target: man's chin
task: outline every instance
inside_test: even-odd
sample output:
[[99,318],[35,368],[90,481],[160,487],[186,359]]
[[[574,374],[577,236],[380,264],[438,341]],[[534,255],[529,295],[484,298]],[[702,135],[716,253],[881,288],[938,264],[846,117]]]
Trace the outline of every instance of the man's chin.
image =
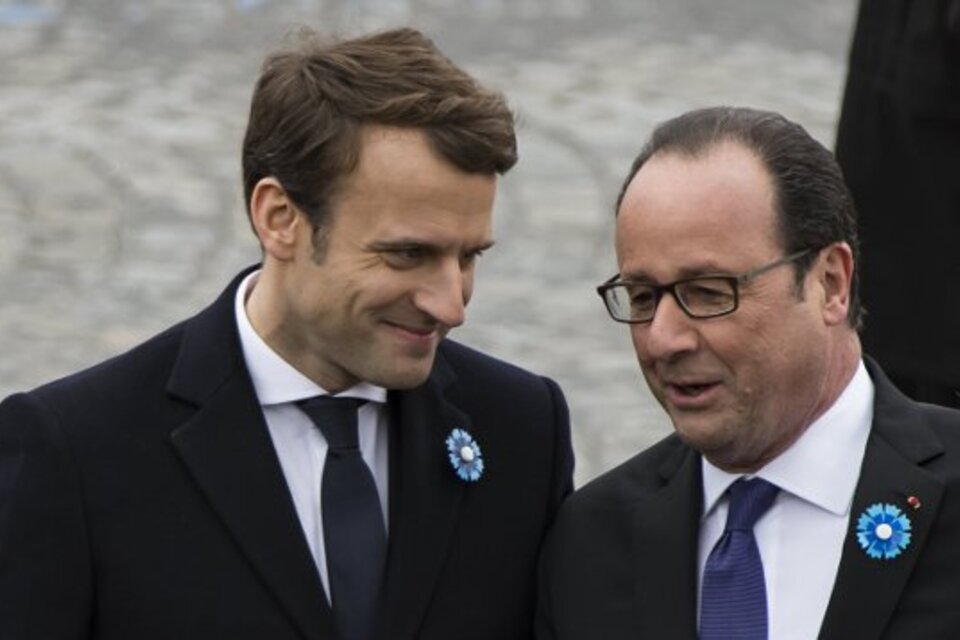
[[416,388],[424,384],[429,377],[433,367],[434,354],[410,363],[406,366],[399,366],[389,371],[384,371],[378,376],[379,380],[370,380],[373,384],[394,390],[404,390]]
[[711,419],[704,415],[687,415],[670,412],[670,417],[676,432],[683,441],[692,447],[700,451],[711,451],[723,446],[726,440],[723,431],[723,427],[717,421],[715,416]]

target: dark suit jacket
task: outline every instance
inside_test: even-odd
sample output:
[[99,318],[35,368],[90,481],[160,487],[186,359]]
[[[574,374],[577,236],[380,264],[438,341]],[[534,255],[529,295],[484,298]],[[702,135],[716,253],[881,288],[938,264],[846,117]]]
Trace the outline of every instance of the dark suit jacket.
[[[899,393],[873,364],[867,363],[876,388],[874,421],[851,511],[851,519],[836,580],[819,638],[826,640],[871,640],[876,639],[943,640],[960,636],[960,411],[915,403]],[[577,491],[564,505],[543,552],[537,626],[539,640],[694,640],[697,636],[697,546],[702,504],[701,457],[673,435]],[[889,561],[870,559],[856,543],[856,519],[868,505],[888,501],[907,511],[913,525],[913,541],[900,556]],[[910,494],[921,499],[919,510],[906,505]]]
[[863,333],[864,346],[895,379],[906,377],[960,389],[960,253],[957,248],[960,237],[960,0],[861,0],[850,56],[848,78],[838,128],[836,154],[858,209],[862,254],[860,264],[863,301],[868,312]]
[[[240,351],[232,304],[239,277],[211,307],[124,355],[31,392],[12,396],[0,405],[0,637],[4,640],[73,640],[327,640],[335,638],[330,611]],[[566,404],[556,384],[446,340],[441,346],[430,379],[418,389],[390,393],[390,538],[381,640],[526,639],[532,635],[536,564],[540,544],[563,496],[571,489],[572,457]],[[481,446],[487,469],[479,481],[470,485],[457,479],[445,452],[445,437],[456,427],[467,429]]]

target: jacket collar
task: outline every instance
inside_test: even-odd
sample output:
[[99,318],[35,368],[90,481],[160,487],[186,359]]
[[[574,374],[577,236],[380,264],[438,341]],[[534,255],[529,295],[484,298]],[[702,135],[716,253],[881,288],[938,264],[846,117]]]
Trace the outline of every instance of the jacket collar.
[[[198,486],[256,572],[306,638],[334,638],[332,616],[302,530],[240,349],[233,307],[236,288],[253,267],[238,275],[212,305],[184,324],[180,352],[166,387],[171,395],[198,407],[190,419],[173,429],[171,442]],[[456,376],[444,357],[441,345],[430,378],[417,389],[390,392],[390,535],[386,587],[386,605],[380,637],[389,640],[414,639],[436,585],[455,529],[464,484],[456,479],[445,455],[445,438],[453,428],[472,429],[470,418],[455,406]]]
[[473,430],[471,418],[455,405],[456,376],[444,357],[442,348],[438,351],[432,375],[424,385],[412,390],[390,392],[388,402],[391,413],[390,450],[391,516],[386,589],[386,610],[378,637],[384,640],[414,640],[438,582],[456,527],[461,503],[466,487],[455,475],[447,459],[445,440],[454,428]]
[[658,489],[632,501],[630,508],[633,544],[631,558],[635,570],[635,593],[638,615],[636,637],[667,638],[678,640],[697,640],[697,556],[698,526],[702,505],[702,486],[700,456],[674,436],[675,448],[659,467],[658,474],[662,483]]
[[[919,405],[902,395],[889,381],[874,361],[864,358],[876,389],[873,425],[852,506],[850,520],[837,577],[819,638],[879,638],[886,627],[927,539],[940,507],[945,483],[925,468],[926,464],[943,454],[944,448]],[[869,558],[858,544],[856,530],[859,517],[869,506],[878,503],[891,503],[906,513],[912,524],[912,541],[902,554],[890,561]],[[907,503],[910,496],[918,498],[922,508],[914,509]]]

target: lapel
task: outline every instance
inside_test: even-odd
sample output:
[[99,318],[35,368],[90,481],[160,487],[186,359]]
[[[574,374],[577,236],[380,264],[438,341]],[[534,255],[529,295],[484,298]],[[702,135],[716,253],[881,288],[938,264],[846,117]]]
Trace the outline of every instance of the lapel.
[[[880,637],[894,610],[918,557],[921,553],[940,505],[944,489],[943,482],[923,468],[924,464],[943,453],[943,447],[935,434],[926,424],[916,404],[900,394],[871,360],[864,358],[876,389],[873,422],[854,499],[837,577],[819,637],[828,640],[854,637],[866,640]],[[869,505],[881,502],[898,506],[912,522],[912,540],[900,556],[889,560],[870,559],[859,546],[856,535],[857,519]],[[906,502],[911,495],[920,499],[920,508],[914,509]]]
[[204,496],[254,570],[306,639],[335,638],[332,618],[312,556],[307,545],[241,353],[233,309],[235,292],[244,272],[227,289],[212,306],[186,323],[180,352],[168,384],[168,393],[197,406],[196,413],[172,432],[172,444]]
[[444,396],[454,390],[455,374],[443,357],[441,348],[438,352],[433,373],[425,384],[413,390],[391,392],[389,402],[391,408],[390,439],[390,525],[385,607],[379,638],[386,640],[414,640],[434,592],[455,531],[459,508],[465,484],[457,480],[447,458],[445,441],[451,430],[458,427],[473,432],[470,418]]
[[632,557],[637,577],[636,591],[638,602],[637,638],[670,638],[674,640],[697,640],[696,622],[698,533],[702,507],[702,482],[699,456],[677,439],[678,446],[658,469],[664,485],[652,493],[646,492],[640,500],[631,500],[633,513]]

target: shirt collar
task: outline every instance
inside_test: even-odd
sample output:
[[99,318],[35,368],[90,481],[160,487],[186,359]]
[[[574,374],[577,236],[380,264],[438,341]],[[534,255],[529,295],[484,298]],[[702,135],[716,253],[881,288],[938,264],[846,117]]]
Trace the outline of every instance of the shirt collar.
[[[834,404],[807,428],[795,443],[753,475],[775,484],[783,490],[836,515],[846,515],[851,505],[873,417],[874,386],[861,360],[854,375]],[[728,473],[702,458],[704,501],[704,517],[710,514],[731,484],[744,475]]]
[[[259,270],[250,274],[243,280],[238,288],[235,299],[235,314],[244,359],[252,380],[257,397],[262,406],[295,402],[319,395],[330,395],[327,391],[308,378],[286,361],[265,342],[255,330],[250,322],[245,309],[245,301],[255,285],[260,273]],[[387,389],[366,382],[362,382],[337,394],[339,396],[359,398],[378,403],[386,403]]]

